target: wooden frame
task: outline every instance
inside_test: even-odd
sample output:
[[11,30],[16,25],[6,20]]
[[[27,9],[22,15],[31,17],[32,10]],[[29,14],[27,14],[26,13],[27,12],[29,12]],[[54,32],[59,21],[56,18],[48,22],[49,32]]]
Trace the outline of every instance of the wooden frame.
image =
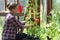
[[[20,15],[16,14],[14,15],[16,16],[23,16],[25,14],[23,13],[19,14]],[[8,13],[1,13],[0,11],[0,16],[4,16]]]
[[8,1],[4,0],[4,10],[6,10],[6,6],[7,2]]

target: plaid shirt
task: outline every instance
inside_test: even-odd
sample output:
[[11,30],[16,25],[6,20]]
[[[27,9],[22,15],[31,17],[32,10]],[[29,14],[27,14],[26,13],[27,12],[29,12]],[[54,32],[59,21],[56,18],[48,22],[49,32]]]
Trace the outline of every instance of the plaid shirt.
[[17,27],[22,28],[22,26],[21,22],[20,22],[17,20],[16,19],[12,14],[13,13],[8,13],[6,16],[4,25],[3,30],[2,36],[2,40],[12,39],[15,40],[15,38],[17,31]]

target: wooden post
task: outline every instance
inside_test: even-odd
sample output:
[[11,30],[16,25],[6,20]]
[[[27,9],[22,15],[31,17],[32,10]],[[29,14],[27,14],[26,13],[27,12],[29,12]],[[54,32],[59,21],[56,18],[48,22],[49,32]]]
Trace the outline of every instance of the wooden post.
[[[38,18],[40,20],[40,18],[39,17],[40,17],[40,5],[42,4],[40,2],[41,0],[37,0],[37,11],[39,15],[38,16],[39,16]],[[40,21],[39,22],[40,22]],[[39,23],[40,24],[40,23]]]
[[[47,16],[50,16],[50,14],[49,14],[52,8],[52,0],[47,0]],[[47,23],[49,23],[49,18],[47,18]]]
[[39,13],[40,11],[40,0],[37,0],[37,7],[38,5],[37,10]]
[[[16,0],[17,5],[19,2],[19,0]],[[19,16],[17,16],[18,21],[19,20]]]
[[6,6],[7,2],[8,1],[4,0],[4,9],[6,12]]
[[[19,28],[17,28],[17,34],[19,32]],[[17,5],[19,1],[20,0],[16,0]],[[19,20],[19,16],[17,16],[18,21]]]
[[47,0],[47,14],[48,16],[51,10],[51,0]]
[[16,0],[17,5],[19,2],[19,0]]

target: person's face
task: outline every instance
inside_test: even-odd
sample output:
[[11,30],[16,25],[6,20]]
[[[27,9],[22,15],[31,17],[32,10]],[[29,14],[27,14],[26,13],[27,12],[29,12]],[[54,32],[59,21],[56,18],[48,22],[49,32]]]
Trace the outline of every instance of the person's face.
[[14,9],[12,9],[12,11],[15,15],[17,12],[17,7]]

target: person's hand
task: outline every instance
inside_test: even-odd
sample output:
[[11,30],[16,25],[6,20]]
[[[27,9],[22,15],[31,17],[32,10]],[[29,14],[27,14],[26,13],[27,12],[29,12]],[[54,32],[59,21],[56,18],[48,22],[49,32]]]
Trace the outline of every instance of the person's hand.
[[26,22],[25,21],[21,21],[22,25],[25,25]]
[[26,28],[33,27],[33,25],[23,25],[23,28]]

